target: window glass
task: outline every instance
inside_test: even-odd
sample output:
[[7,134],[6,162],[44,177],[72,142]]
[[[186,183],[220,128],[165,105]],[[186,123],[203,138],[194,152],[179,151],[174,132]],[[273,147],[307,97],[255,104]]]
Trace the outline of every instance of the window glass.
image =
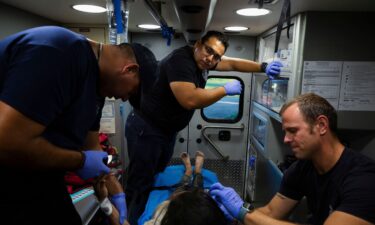
[[[241,94],[242,95],[226,96],[215,103],[201,110],[202,118],[207,121],[210,122],[234,123],[240,120],[242,116],[243,96],[243,90]],[[228,82],[235,80],[239,80],[244,88],[243,82],[237,78],[231,77],[225,77],[219,76],[221,77],[210,76],[207,81],[205,89],[210,89],[219,87],[224,85]]]

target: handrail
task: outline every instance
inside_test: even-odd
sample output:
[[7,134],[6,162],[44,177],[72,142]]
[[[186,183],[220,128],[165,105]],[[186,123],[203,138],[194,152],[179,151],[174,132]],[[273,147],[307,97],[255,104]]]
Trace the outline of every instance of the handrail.
[[167,23],[166,22],[162,16],[161,16],[155,6],[152,2],[151,0],[144,0],[144,1],[148,7],[150,11],[151,14],[158,23],[162,26],[166,26],[168,27]]
[[221,160],[228,161],[229,159],[229,155],[224,155],[220,149],[210,138],[205,132],[206,129],[213,129],[211,128],[220,129],[225,129],[242,130],[240,131],[244,130],[245,127],[244,124],[239,125],[241,126],[235,127],[219,126],[215,125],[207,126],[203,126],[202,131],[201,131],[203,136],[213,148],[218,155],[223,159]]
[[144,0],[144,1],[146,5],[149,9],[149,11],[158,24],[161,26],[162,32],[162,36],[167,39],[167,45],[170,46],[172,37],[173,37],[174,31],[172,27],[169,27],[167,23],[164,19],[160,14],[151,0]]

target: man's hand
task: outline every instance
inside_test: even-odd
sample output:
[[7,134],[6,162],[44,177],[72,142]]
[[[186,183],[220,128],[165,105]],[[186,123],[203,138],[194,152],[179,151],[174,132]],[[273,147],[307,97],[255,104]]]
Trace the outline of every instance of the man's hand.
[[270,63],[269,63],[266,68],[265,71],[269,78],[272,79],[276,78],[280,73],[281,69],[281,67],[283,67],[282,63],[278,61],[274,61]]
[[102,173],[107,174],[111,171],[110,170],[104,163],[105,162],[108,155],[106,152],[102,151],[93,150],[89,150],[87,151],[81,151],[84,157],[83,161],[84,160],[82,168],[76,171],[76,172],[81,178],[85,180],[90,178],[97,177],[102,174]]
[[227,95],[237,95],[241,94],[242,88],[241,84],[238,80],[234,80],[232,81],[231,81],[225,84],[224,87],[225,91]]
[[111,196],[110,201],[114,204],[116,208],[119,212],[120,222],[122,225],[127,218],[127,208],[126,204],[125,193],[122,192],[122,193],[115,194]]
[[[230,214],[233,217],[239,220],[241,218],[238,218],[240,210],[244,202],[243,201],[233,188],[225,187],[220,184],[221,183],[216,183],[211,186],[210,190],[210,194],[217,202],[221,203]],[[224,214],[226,213],[223,210]]]
[[216,196],[212,196],[212,197],[216,202],[219,208],[220,208],[224,215],[226,219],[230,222],[232,222],[234,219],[222,203],[216,200]]

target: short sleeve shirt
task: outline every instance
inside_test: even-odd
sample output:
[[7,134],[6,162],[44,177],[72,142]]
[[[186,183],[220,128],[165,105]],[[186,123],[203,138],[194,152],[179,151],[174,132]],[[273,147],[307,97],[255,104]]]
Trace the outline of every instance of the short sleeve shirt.
[[27,117],[45,126],[44,137],[55,145],[65,148],[78,150],[83,144],[88,131],[92,129],[98,129],[98,115],[101,110],[97,100],[97,86],[99,70],[96,58],[89,43],[85,37],[59,27],[48,26],[30,29],[5,38],[0,43],[0,100],[9,105]]
[[305,161],[301,160],[297,161],[288,169],[284,175],[279,192],[283,195],[294,200],[299,200],[306,195],[309,210],[312,214],[312,219],[311,223],[317,225],[323,224],[324,222],[333,211],[341,211],[363,219],[375,224],[375,162],[371,159],[359,153],[349,149],[345,149],[339,160],[331,170],[324,174],[318,174],[315,169],[311,161]]
[[188,46],[185,46],[174,51],[160,62],[156,72],[157,77],[151,92],[146,95],[141,103],[141,112],[155,125],[168,133],[174,133],[184,128],[189,122],[195,110],[187,110],[180,105],[174,95],[170,87],[170,82],[180,81],[193,83],[197,88],[204,88],[206,83],[202,73],[203,71],[199,69],[195,62],[192,48]]

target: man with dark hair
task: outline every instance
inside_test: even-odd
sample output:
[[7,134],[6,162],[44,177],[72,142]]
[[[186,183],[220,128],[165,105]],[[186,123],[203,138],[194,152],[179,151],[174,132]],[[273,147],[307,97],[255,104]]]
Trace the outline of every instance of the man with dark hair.
[[164,170],[172,157],[176,134],[188,124],[193,114],[195,109],[203,108],[216,102],[227,95],[236,95],[241,93],[242,87],[238,80],[232,81],[221,87],[210,89],[204,89],[208,70],[251,72],[265,72],[271,77],[279,75],[281,65],[279,62],[265,63],[261,64],[248,60],[223,56],[228,46],[228,41],[225,35],[216,31],[209,31],[201,40],[197,41],[193,47],[187,46],[177,49],[163,59],[156,70],[156,80],[149,92],[141,97],[140,109],[136,109],[128,116],[125,132],[130,162],[127,171],[126,191],[129,209],[129,222],[133,225],[137,224],[137,220],[142,213],[153,184],[153,179],[155,174]]
[[[63,28],[50,26],[29,29],[0,40],[0,176],[6,184],[0,186],[2,197],[0,203],[0,216],[3,222],[13,220],[13,224],[83,224],[73,205],[64,183],[64,172],[75,171],[81,178],[85,179],[109,173],[109,168],[102,162],[108,155],[100,149],[98,142],[98,133],[101,111],[105,97],[113,97],[125,100],[137,90],[139,82],[137,56],[130,45],[105,45],[89,40],[82,36]],[[125,199],[121,197],[119,203],[125,206]]]
[[263,225],[269,224],[280,225],[293,224],[281,220],[286,218],[301,199],[306,196],[312,217],[307,223],[317,225],[366,225],[375,224],[375,162],[369,158],[344,146],[339,140],[335,132],[337,128],[337,115],[335,110],[323,97],[310,93],[299,96],[283,106],[280,113],[285,134],[284,142],[290,145],[298,161],[293,164],[284,174],[279,191],[267,205],[254,211],[245,207],[241,199],[233,189],[224,187],[218,183],[213,185],[210,191],[211,195],[235,218],[246,225],[250,224]]

